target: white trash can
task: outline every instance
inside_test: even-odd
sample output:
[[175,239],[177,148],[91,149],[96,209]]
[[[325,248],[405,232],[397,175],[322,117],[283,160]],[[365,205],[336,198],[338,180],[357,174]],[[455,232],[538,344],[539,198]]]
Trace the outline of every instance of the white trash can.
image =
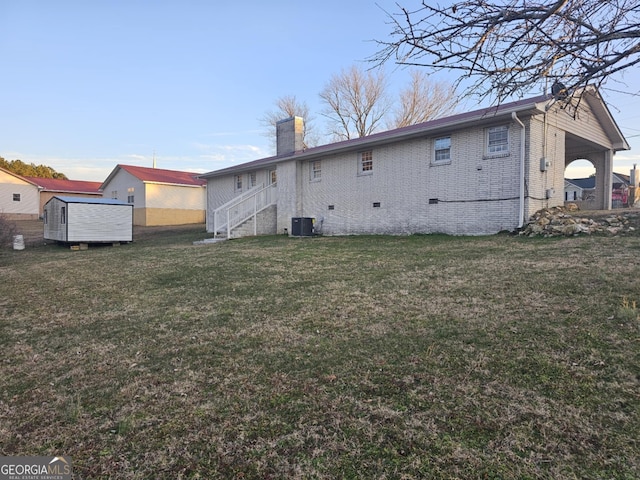
[[24,250],[25,248],[24,239],[23,235],[15,235],[13,239],[13,249],[16,250]]

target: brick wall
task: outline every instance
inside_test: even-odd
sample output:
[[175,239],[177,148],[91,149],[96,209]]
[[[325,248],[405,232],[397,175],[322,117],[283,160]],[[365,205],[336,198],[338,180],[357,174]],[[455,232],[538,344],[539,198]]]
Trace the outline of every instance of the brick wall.
[[[488,234],[515,228],[518,223],[519,126],[510,123],[510,152],[506,155],[488,158],[485,154],[485,129],[477,128],[451,134],[451,161],[445,164],[433,164],[433,138],[418,139],[373,148],[373,172],[369,175],[358,175],[358,152],[322,157],[321,180],[311,180],[309,162],[304,162],[300,169],[301,210],[294,216],[313,216],[324,234],[349,234],[372,233],[403,234],[417,233]],[[278,217],[290,217],[292,211],[282,212],[279,205]]]

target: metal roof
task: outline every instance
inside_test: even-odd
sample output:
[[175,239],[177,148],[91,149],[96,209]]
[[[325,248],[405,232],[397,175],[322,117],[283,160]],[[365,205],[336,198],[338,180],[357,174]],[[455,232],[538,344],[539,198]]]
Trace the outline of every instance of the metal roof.
[[99,189],[101,185],[101,182],[82,181],[62,179],[44,178],[26,176],[24,178],[37,185],[47,191],[90,194],[97,195],[101,195],[102,193]]
[[[541,95],[536,97],[502,104],[495,106],[462,113],[392,130],[385,131],[367,136],[324,145],[285,155],[268,157],[203,174],[199,178],[213,178],[232,173],[243,173],[259,167],[263,168],[273,166],[280,162],[290,159],[301,160],[309,160],[325,155],[346,152],[409,139],[427,135],[432,135],[466,127],[470,125],[490,124],[514,113],[525,115],[543,114],[554,100],[551,95]],[[596,111],[600,119],[603,123],[603,127],[612,140],[615,150],[628,150],[629,146],[601,97],[594,87],[587,87],[583,93],[587,93],[584,97]]]
[[366,136],[311,148],[290,154],[269,157],[210,172],[200,175],[200,178],[211,178],[234,172],[244,172],[259,167],[274,165],[290,158],[309,160],[313,157],[353,150],[372,147],[377,145],[406,140],[428,134],[434,134],[440,131],[449,131],[472,124],[485,123],[490,123],[514,112],[535,114],[544,112],[544,105],[552,97],[545,95],[503,104],[496,106],[458,114],[400,128],[385,131]]
[[206,181],[202,180],[198,178],[199,174],[191,172],[180,171],[152,168],[136,166],[118,164],[102,184],[100,188],[104,189],[120,169],[124,170],[139,180],[146,183],[153,183],[171,185],[195,187],[206,187]]
[[115,199],[105,198],[79,197],[62,196],[56,195],[50,201],[55,198],[66,203],[75,203],[92,204],[115,205],[133,206],[132,204]]

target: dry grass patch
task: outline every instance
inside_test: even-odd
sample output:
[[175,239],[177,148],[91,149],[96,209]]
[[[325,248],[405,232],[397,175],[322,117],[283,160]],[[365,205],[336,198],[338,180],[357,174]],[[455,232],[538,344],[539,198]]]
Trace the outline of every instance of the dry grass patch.
[[200,231],[185,229],[155,239],[152,235],[126,246],[75,252],[52,246],[0,253],[0,346],[5,354],[0,365],[0,441],[2,455],[70,454],[80,478],[637,478],[640,472],[638,379],[640,327],[632,301],[638,301],[640,238],[523,239],[504,236],[465,238],[437,236],[290,239],[272,236],[197,247],[190,243],[203,237]]

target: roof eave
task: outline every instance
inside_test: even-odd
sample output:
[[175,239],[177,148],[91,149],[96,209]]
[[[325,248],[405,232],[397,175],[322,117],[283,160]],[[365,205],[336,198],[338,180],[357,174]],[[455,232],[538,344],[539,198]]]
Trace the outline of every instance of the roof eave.
[[515,102],[506,106],[500,106],[452,116],[402,128],[382,132],[364,137],[324,145],[286,155],[266,158],[202,174],[198,177],[204,179],[215,178],[231,174],[238,174],[248,172],[260,168],[274,166],[281,162],[291,160],[307,160],[330,154],[337,154],[396,142],[460,129],[476,124],[488,124],[502,120],[506,117],[511,117],[513,111],[527,116],[544,113],[548,97],[537,97],[527,101]]
[[585,88],[583,93],[587,93],[596,99],[596,102],[589,102],[592,108],[600,113],[599,118],[603,118],[605,122],[603,126],[611,141],[612,147],[614,151],[621,151],[630,150],[630,146],[612,115],[608,106],[596,88],[591,86]]
[[[174,183],[168,182],[150,181],[142,180],[142,183],[147,184],[159,185],[170,186],[186,187],[197,188],[201,188],[206,187],[206,184],[196,184]],[[198,177],[195,178],[199,178],[199,175]]]

